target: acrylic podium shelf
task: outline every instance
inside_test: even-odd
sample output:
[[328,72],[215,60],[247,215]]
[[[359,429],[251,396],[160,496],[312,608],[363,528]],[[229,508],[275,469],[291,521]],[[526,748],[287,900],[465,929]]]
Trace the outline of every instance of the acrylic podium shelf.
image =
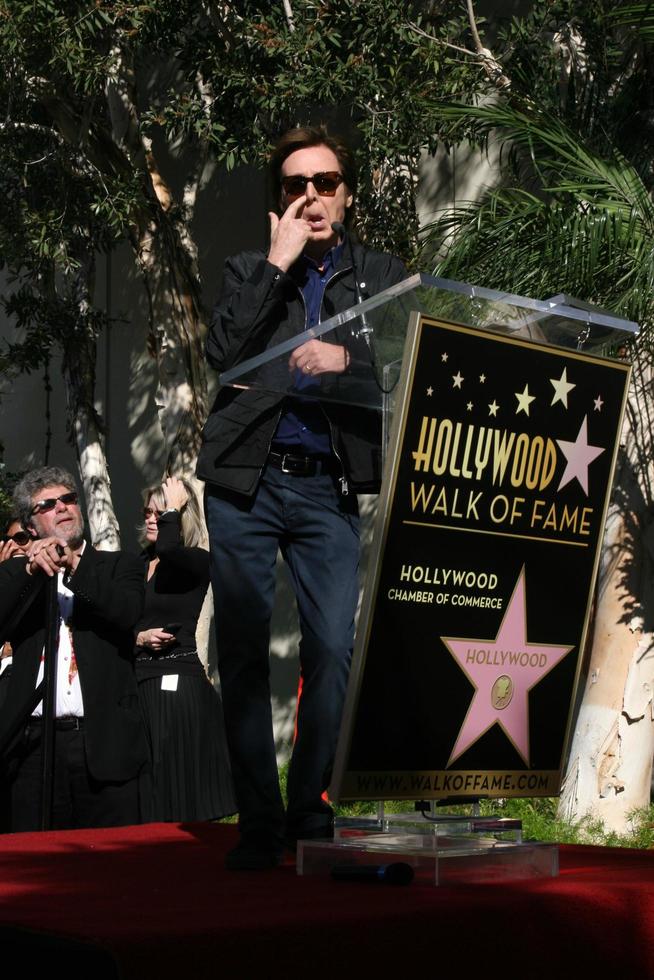
[[336,822],[334,841],[299,841],[297,851],[297,874],[330,876],[334,867],[386,867],[398,863],[410,865],[415,880],[435,886],[552,877],[558,876],[558,845],[523,841],[521,821],[513,819],[442,814],[429,820],[414,814],[388,814],[377,820],[344,819]]

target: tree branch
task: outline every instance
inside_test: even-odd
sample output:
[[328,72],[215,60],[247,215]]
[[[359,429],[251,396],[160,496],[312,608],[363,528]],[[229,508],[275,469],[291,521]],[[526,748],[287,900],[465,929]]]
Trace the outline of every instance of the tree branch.
[[470,26],[476,50],[472,51],[466,48],[441,39],[425,31],[417,25],[411,22],[406,23],[409,29],[433,43],[450,50],[456,51],[478,61],[492,83],[497,89],[506,90],[511,86],[511,80],[504,72],[503,68],[494,57],[489,49],[483,46],[476,24],[472,0],[466,0]]
[[289,30],[291,33],[294,32],[295,28],[293,12],[291,6],[290,0],[283,0],[283,6],[286,19]]

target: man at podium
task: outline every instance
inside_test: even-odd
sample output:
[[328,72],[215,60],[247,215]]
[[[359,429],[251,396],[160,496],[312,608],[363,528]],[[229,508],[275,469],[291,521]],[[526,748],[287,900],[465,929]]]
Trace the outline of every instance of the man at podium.
[[[227,734],[239,812],[240,843],[226,858],[231,870],[260,870],[278,865],[285,843],[292,847],[298,839],[328,837],[333,833],[333,813],[321,796],[329,781],[350,665],[358,590],[359,530],[356,492],[376,491],[380,480],[380,414],[319,400],[314,394],[324,379],[360,374],[370,362],[366,341],[346,324],[323,340],[308,339],[293,350],[287,363],[294,389],[305,397],[288,397],[252,387],[248,389],[221,388],[205,427],[197,475],[205,480],[219,664]],[[292,129],[282,137],[271,154],[270,169],[277,211],[270,214],[269,252],[245,252],[227,259],[222,294],[213,314],[207,345],[208,362],[219,372],[292,337],[407,276],[399,259],[363,248],[350,239],[357,185],[354,157],[346,144],[322,127]],[[287,564],[296,597],[301,632],[300,659],[303,683],[296,738],[288,774],[288,809],[284,812],[278,781],[269,685],[269,641],[278,548]]]

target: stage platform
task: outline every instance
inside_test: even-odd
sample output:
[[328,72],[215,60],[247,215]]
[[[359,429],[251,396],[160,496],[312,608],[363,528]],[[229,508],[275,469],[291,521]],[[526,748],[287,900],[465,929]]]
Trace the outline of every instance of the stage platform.
[[0,836],[0,931],[4,968],[31,978],[39,970],[98,980],[109,978],[175,980],[214,978],[342,978],[395,975],[420,980],[433,976],[542,979],[654,978],[654,853],[593,847],[561,846],[561,872],[558,878],[525,882],[435,888],[415,883],[407,887],[333,882],[322,877],[297,877],[292,858],[280,869],[261,873],[231,873],[223,870],[224,853],[237,841],[234,825],[152,825],[125,828]]

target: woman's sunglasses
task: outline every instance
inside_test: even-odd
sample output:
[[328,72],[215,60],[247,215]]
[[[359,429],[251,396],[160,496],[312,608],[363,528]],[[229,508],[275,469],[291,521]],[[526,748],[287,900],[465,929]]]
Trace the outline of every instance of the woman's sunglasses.
[[6,535],[1,538],[2,544],[11,541],[15,542],[18,546],[23,546],[29,543],[32,539],[31,535],[26,531],[20,530],[11,535]]
[[292,201],[304,195],[309,181],[313,184],[316,191],[320,196],[329,197],[335,196],[338,187],[344,180],[343,175],[335,171],[317,172],[309,177],[302,175],[289,175],[281,178],[281,185],[288,199]]

